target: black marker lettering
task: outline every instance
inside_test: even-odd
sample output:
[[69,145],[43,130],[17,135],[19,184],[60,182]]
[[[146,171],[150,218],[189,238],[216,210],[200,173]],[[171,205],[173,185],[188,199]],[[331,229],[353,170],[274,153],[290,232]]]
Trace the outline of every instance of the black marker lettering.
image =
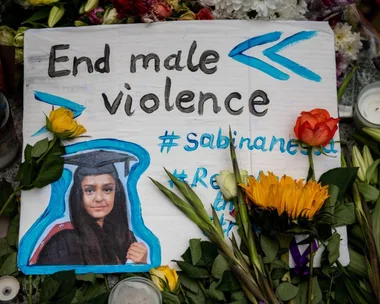
[[204,111],[204,105],[206,100],[211,99],[213,100],[213,109],[214,113],[217,113],[221,111],[221,107],[218,106],[218,104],[217,97],[212,93],[206,93],[200,92],[199,106],[198,111],[199,115],[203,115]]
[[190,113],[194,111],[195,109],[194,104],[188,105],[190,106],[184,107],[183,104],[186,103],[191,102],[194,98],[195,94],[192,91],[188,90],[184,90],[186,91],[182,91],[177,95],[176,102],[176,106],[181,112],[186,113]]
[[[260,112],[256,110],[255,106],[258,105],[268,105],[270,102],[265,92],[260,90],[255,90],[257,91],[253,92],[249,100],[249,109],[252,114],[256,116],[261,117],[265,115],[267,113],[268,109],[264,109],[266,110]],[[259,98],[262,100],[257,100],[257,98]]]
[[106,108],[111,115],[115,114],[119,107],[121,102],[121,100],[124,94],[121,90],[118,95],[112,104],[112,106],[111,106],[107,96],[104,92],[102,95],[104,102],[104,104]]
[[231,100],[234,98],[241,100],[241,94],[237,92],[233,92],[226,97],[225,102],[225,107],[228,113],[232,115],[239,115],[243,112],[243,108],[245,107],[242,107],[237,110],[233,110],[231,107]]
[[207,64],[213,63],[217,63],[219,59],[220,56],[219,55],[216,51],[212,50],[207,50],[203,52],[200,58],[199,68],[206,74],[212,74],[216,72],[217,70],[217,65],[211,68],[207,68],[206,65]]
[[70,74],[70,70],[64,70],[56,71],[55,67],[55,63],[58,62],[66,62],[70,59],[66,56],[56,57],[56,51],[59,50],[64,50],[69,49],[70,45],[66,44],[62,44],[60,45],[55,45],[51,47],[50,55],[49,58],[48,75],[52,78],[66,76]]
[[[140,101],[140,106],[143,111],[149,114],[153,113],[155,111],[159,108],[159,98],[154,94],[150,93],[143,96]],[[154,105],[152,107],[148,108],[145,103],[149,100],[153,100],[154,101]]]
[[154,60],[155,70],[157,72],[161,71],[160,70],[160,59],[157,54],[151,53],[147,55],[140,54],[136,56],[133,53],[131,56],[131,60],[130,71],[131,73],[135,73],[136,71],[136,61],[140,59],[142,59],[143,63],[143,66],[145,70],[149,67],[149,63],[152,59]]

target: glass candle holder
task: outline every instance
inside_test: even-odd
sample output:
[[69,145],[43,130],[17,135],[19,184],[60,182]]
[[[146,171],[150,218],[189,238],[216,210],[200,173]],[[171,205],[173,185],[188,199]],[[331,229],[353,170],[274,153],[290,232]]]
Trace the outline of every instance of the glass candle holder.
[[354,107],[354,122],[356,127],[360,130],[366,127],[371,128],[380,128],[380,82],[375,82],[371,84],[364,87],[360,92]]
[[14,160],[18,153],[21,146],[20,142],[16,134],[14,126],[10,107],[8,102],[4,95],[0,92],[0,170],[8,165]]
[[161,292],[153,282],[145,278],[141,277],[131,277],[121,281],[113,288],[111,292],[108,300],[108,304],[138,304],[142,303],[151,304],[162,304],[162,299]]

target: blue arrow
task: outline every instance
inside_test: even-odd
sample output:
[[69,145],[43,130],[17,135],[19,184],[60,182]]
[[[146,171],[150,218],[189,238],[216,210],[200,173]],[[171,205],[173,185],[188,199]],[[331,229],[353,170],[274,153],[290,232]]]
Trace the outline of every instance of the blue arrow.
[[[85,109],[85,107],[79,104],[64,98],[58,96],[43,92],[37,91],[35,91],[34,94],[36,100],[44,102],[53,105],[64,107],[74,112],[74,118],[76,118],[82,114],[82,113]],[[43,126],[43,127],[33,134],[32,137],[37,136],[43,133],[47,132],[46,126]]]
[[245,51],[253,47],[276,41],[281,38],[281,32],[276,31],[259,36],[254,37],[242,42],[233,48],[228,55],[230,57],[240,62],[249,66],[257,69],[275,78],[281,80],[289,80],[289,75],[272,66],[257,58],[241,54]]
[[317,31],[302,31],[291,36],[286,38],[280,42],[273,46],[263,51],[263,54],[273,61],[283,66],[302,77],[316,82],[320,82],[322,78],[317,74],[293,61],[292,61],[285,57],[276,53],[291,45],[300,41],[307,40],[317,35]]
[[[290,76],[273,66],[257,58],[249,56],[243,54],[243,52],[253,47],[276,41],[281,38],[282,33],[278,31],[250,38],[237,45],[229,52],[228,56],[240,62],[263,72],[278,80],[288,80]],[[310,39],[316,35],[317,31],[310,31],[308,32],[304,31],[296,34],[285,39],[273,46],[263,51],[264,55],[273,61],[281,65],[304,78],[314,81],[319,82],[321,81],[321,77],[310,70],[292,61],[285,57],[276,53],[287,47],[300,41]]]

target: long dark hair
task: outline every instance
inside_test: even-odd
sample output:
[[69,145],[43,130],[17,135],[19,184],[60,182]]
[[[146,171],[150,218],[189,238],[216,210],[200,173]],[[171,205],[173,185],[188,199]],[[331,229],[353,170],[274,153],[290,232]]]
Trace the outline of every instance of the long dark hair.
[[75,173],[69,200],[71,222],[80,240],[82,255],[82,259],[86,264],[93,265],[99,265],[125,263],[127,251],[131,243],[131,237],[129,231],[126,203],[126,198],[124,188],[119,178],[113,174],[111,174],[115,181],[115,199],[113,209],[104,219],[103,228],[99,226],[96,220],[88,214],[84,207],[83,200],[83,192],[81,184],[84,176]]

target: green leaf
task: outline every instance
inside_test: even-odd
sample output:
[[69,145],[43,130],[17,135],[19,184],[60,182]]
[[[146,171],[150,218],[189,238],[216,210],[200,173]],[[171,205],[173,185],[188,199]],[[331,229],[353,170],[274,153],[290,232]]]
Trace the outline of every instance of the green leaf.
[[7,256],[3,264],[0,269],[0,276],[5,276],[14,274],[18,272],[17,263],[17,254],[15,251]]
[[218,285],[218,289],[221,291],[230,292],[236,291],[240,289],[240,284],[237,280],[234,274],[230,271],[224,271],[223,276]]
[[372,179],[373,181],[373,179],[377,172],[378,174],[377,167],[378,167],[380,163],[380,159],[378,159],[372,163],[368,168],[366,172],[366,179],[369,183]]
[[[14,191],[10,183],[4,179],[0,180],[0,209],[2,209],[4,205],[13,192]],[[14,197],[12,200],[4,211],[2,215],[8,217],[13,217],[14,214],[17,213],[17,207],[16,200]]]
[[7,240],[5,238],[1,238],[0,241],[0,257],[7,255],[12,252],[12,250],[9,246]]
[[200,289],[198,293],[195,293],[190,291],[186,291],[186,296],[190,302],[192,304],[206,304],[206,298],[204,294],[201,289]]
[[219,254],[214,261],[214,263],[212,267],[212,271],[211,272],[214,277],[218,279],[221,279],[223,276],[224,271],[229,270],[230,270],[230,266],[228,261],[227,260],[223,255]]
[[186,262],[180,261],[175,261],[185,274],[189,276],[191,278],[198,279],[202,279],[207,278],[210,276],[208,270],[204,268],[194,266],[191,264]]
[[288,271],[288,269],[282,268],[274,268],[271,273],[272,280],[281,279]]
[[307,299],[308,287],[308,283],[305,281],[301,281],[297,287],[298,287],[298,291],[295,299],[295,303],[300,304],[307,304]]
[[355,180],[357,175],[358,168],[335,168],[328,171],[323,174],[322,175],[319,180],[322,184],[323,185],[331,185],[331,184],[335,185],[340,189],[339,193],[338,200],[342,200],[342,199]]
[[234,301],[239,301],[245,299],[245,295],[243,291],[241,290],[233,292],[231,294],[231,300]]
[[18,213],[12,220],[10,223],[8,230],[7,239],[9,245],[17,248],[18,246],[18,236],[20,219],[20,215]]
[[162,299],[164,304],[181,304],[177,295],[172,294],[167,292],[162,292]]
[[354,203],[350,202],[346,202],[348,203],[340,203],[336,206],[335,211],[334,217],[336,222],[334,226],[336,227],[354,224],[356,221],[355,211],[355,207]]
[[44,154],[47,150],[49,146],[49,142],[48,138],[44,138],[36,143],[33,147],[31,152],[31,156],[37,158],[38,158]]
[[340,255],[340,249],[339,251],[340,245],[340,236],[338,233],[334,233],[333,235],[328,241],[327,249],[328,253],[328,260],[330,264],[330,265],[334,264],[339,257]]
[[245,298],[243,299],[242,299],[229,303],[230,304],[249,304],[249,303]]
[[201,242],[202,256],[201,261],[204,261],[205,266],[209,269],[211,270],[214,262],[219,253],[217,248],[216,245],[208,241],[203,241]]
[[65,153],[64,147],[61,146],[60,141],[56,141],[54,145],[51,150],[47,153],[43,159],[42,164],[37,174],[36,178],[33,182],[33,186],[37,188],[41,188],[54,182],[58,180],[62,175],[64,164],[64,160],[61,156]]
[[192,264],[195,265],[198,263],[202,256],[201,243],[201,239],[191,239],[190,242],[190,249],[192,260]]
[[105,286],[102,284],[98,282],[95,282],[95,284],[92,284],[88,282],[83,283],[86,284],[88,284],[87,288],[84,293],[85,298],[86,302],[85,303],[92,301],[95,301],[91,303],[97,304],[96,303],[96,301],[97,297],[101,297],[103,295],[108,294]]
[[220,237],[224,239],[224,234],[223,229],[220,222],[219,218],[213,206],[211,204],[212,212],[212,218],[214,225],[215,226],[217,231],[220,236]]
[[368,272],[366,266],[366,261],[363,255],[360,254],[353,250],[354,249],[349,248],[349,252],[350,262],[349,264],[346,268],[348,272],[362,277],[367,278],[368,276]]
[[347,75],[344,79],[340,87],[339,86],[338,95],[338,102],[340,102],[348,86],[356,72],[358,68],[358,66],[354,66],[354,67]]
[[368,184],[364,183],[358,181],[357,184],[360,192],[364,197],[364,198],[367,202],[376,201],[379,195],[379,190],[375,187]]
[[106,304],[108,303],[109,293],[110,292],[104,292],[89,300],[84,303],[89,304]]
[[172,191],[160,183],[155,180],[151,178],[152,181],[159,190],[179,209],[192,221],[197,225],[199,226],[199,228],[203,230],[207,228],[205,224],[198,216],[195,212],[192,206],[187,203]]
[[216,288],[218,284],[219,283],[215,282],[216,281],[212,282],[208,290],[207,291],[208,296],[213,299],[219,301],[223,301],[225,302],[226,300],[223,292],[217,289]]
[[207,212],[206,211],[203,203],[198,196],[187,183],[182,181],[165,169],[165,171],[171,180],[186,199],[191,205],[196,213],[205,224],[207,223],[211,223],[211,221]]
[[184,261],[188,263],[192,263],[192,259],[191,255],[190,248],[187,248],[187,249],[182,256],[181,256]]
[[93,284],[95,283],[96,279],[96,275],[93,273],[86,273],[88,274],[76,275],[76,279],[81,281],[85,281],[90,282]]
[[320,304],[322,300],[322,292],[319,285],[318,278],[316,277],[313,278],[312,287],[312,304]]
[[180,282],[182,286],[197,294],[199,291],[199,286],[196,280],[192,279],[186,275],[182,272],[180,272],[178,273]]
[[50,7],[45,7],[39,10],[26,20],[20,24],[24,24],[32,22],[41,20],[42,19],[48,18],[50,11]]
[[375,243],[378,255],[379,257],[380,255],[380,195],[379,195],[376,202],[375,206],[372,213],[373,233]]
[[296,297],[298,291],[298,287],[295,286],[287,282],[284,282],[280,284],[276,290],[276,292],[280,298],[280,299],[284,301],[288,301]]
[[40,297],[41,302],[46,302],[53,298],[60,286],[60,282],[56,280],[51,276],[45,276],[44,280],[42,281]]
[[357,141],[363,144],[363,145],[367,145],[369,147],[375,158],[380,158],[380,146],[378,142],[377,142],[371,137],[365,134],[352,134],[352,137]]
[[275,258],[278,252],[279,247],[277,242],[275,239],[268,237],[265,233],[261,233],[260,236],[260,241],[261,247],[269,261],[272,262]]

